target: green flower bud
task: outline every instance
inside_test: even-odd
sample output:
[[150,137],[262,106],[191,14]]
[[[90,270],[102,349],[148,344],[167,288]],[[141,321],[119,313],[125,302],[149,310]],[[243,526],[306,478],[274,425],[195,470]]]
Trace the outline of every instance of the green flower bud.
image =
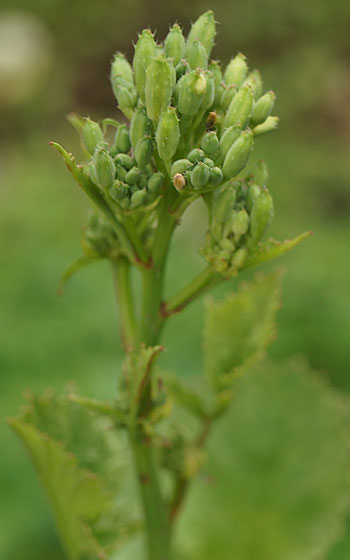
[[137,167],[133,167],[127,172],[125,180],[128,185],[135,185],[138,181],[140,177],[140,169]]
[[156,55],[156,43],[150,30],[145,29],[140,36],[135,47],[135,52],[133,60],[133,67],[136,87],[140,97],[144,102],[145,96],[146,72],[151,61]]
[[176,72],[176,79],[179,80],[180,80],[181,77],[188,72],[189,72],[190,68],[188,63],[187,61],[183,59],[177,65],[175,70]]
[[151,120],[156,121],[159,119],[161,112],[165,110],[170,103],[174,82],[173,70],[165,57],[158,57],[151,61],[147,70],[145,90],[145,99],[147,115]]
[[150,136],[146,136],[139,140],[135,148],[134,154],[137,165],[141,168],[145,167],[151,160],[153,152],[153,145],[152,140]]
[[164,182],[164,177],[163,173],[159,172],[158,172],[154,174],[153,174],[148,181],[147,185],[148,191],[152,194],[156,195],[159,194],[161,188]]
[[207,157],[203,159],[203,163],[207,165],[209,168],[213,168],[215,164],[214,165],[214,161],[210,158],[207,158]]
[[127,126],[128,125],[123,124],[118,127],[118,128],[116,133],[114,147],[115,146],[117,153],[122,152],[122,153],[126,153],[130,151],[131,145],[129,135],[129,130]]
[[209,65],[208,69],[212,74],[214,78],[215,87],[219,86],[223,80],[222,72],[219,61],[211,61]]
[[248,253],[246,248],[242,247],[235,252],[231,260],[231,267],[237,270],[241,269],[243,267],[247,257]]
[[233,178],[245,167],[247,163],[253,148],[254,143],[254,139],[253,135],[251,131],[243,131],[238,139],[236,140],[228,151],[225,157],[222,169],[225,178]]
[[223,161],[228,151],[236,140],[238,139],[241,133],[241,125],[237,124],[229,127],[230,128],[225,129],[220,139],[220,161]]
[[118,202],[127,196],[128,196],[128,192],[129,190],[127,185],[121,181],[117,179],[109,190],[109,194],[112,199]]
[[265,94],[255,103],[252,114],[250,120],[251,125],[254,126],[258,125],[264,122],[270,114],[273,108],[275,102],[276,94],[272,91],[270,91]]
[[134,161],[132,157],[126,154],[120,153],[115,157],[115,163],[120,165],[124,167],[124,168],[128,170],[132,168],[134,165]]
[[119,106],[122,111],[128,118],[132,115],[132,110],[135,106],[137,101],[137,92],[134,86],[128,82],[117,76],[111,76],[111,83],[113,92],[118,102]]
[[134,85],[133,72],[131,66],[122,53],[117,52],[114,57],[111,67],[111,82],[115,78],[122,78],[126,82],[130,84]]
[[213,105],[215,98],[215,84],[214,79],[210,74],[208,71],[206,74],[206,90],[202,100],[202,102],[200,106],[201,110],[204,109],[208,109]]
[[187,157],[190,162],[193,163],[201,161],[204,159],[204,151],[198,148],[196,148],[189,152],[189,153]]
[[269,116],[263,123],[256,126],[253,130],[254,136],[258,136],[276,129],[279,123],[279,117],[275,116]]
[[138,107],[135,111],[132,117],[130,124],[130,129],[129,133],[132,146],[135,148],[139,140],[151,133],[151,122],[147,117],[145,109],[142,107]]
[[202,139],[201,143],[201,147],[202,149],[207,155],[216,157],[215,156],[219,150],[219,141],[216,132],[212,131],[205,134]]
[[198,189],[202,188],[206,186],[209,180],[210,176],[210,170],[203,162],[199,162],[193,169],[191,173],[191,182],[194,187]]
[[246,57],[241,53],[238,53],[229,63],[224,73],[224,80],[227,85],[234,84],[238,86],[242,84],[247,74],[248,70],[248,66],[246,61]]
[[247,202],[246,204],[248,212],[251,213],[253,207],[257,199],[261,192],[261,188],[255,183],[250,183],[248,189],[247,198]]
[[268,180],[268,168],[266,164],[263,160],[261,160],[256,163],[252,169],[251,173],[256,183],[261,186],[265,186],[267,184]]
[[235,235],[236,236],[241,236],[248,232],[249,224],[249,217],[247,212],[245,209],[241,209],[243,210],[236,211],[232,214],[231,219],[231,225],[232,231]]
[[182,174],[186,172],[192,164],[188,159],[180,159],[176,161],[172,164],[171,171],[171,175],[172,177],[176,175],[177,174]]
[[173,158],[178,146],[180,138],[180,132],[178,119],[175,108],[169,107],[164,111],[160,118],[156,132],[156,142],[159,155],[163,161],[169,161]]
[[178,24],[174,24],[171,28],[164,42],[164,46],[166,57],[171,58],[175,67],[185,55],[186,48],[185,41],[181,28]]
[[141,190],[147,187],[148,179],[148,177],[143,173],[141,173],[138,183],[138,184]]
[[176,173],[173,178],[173,184],[177,191],[182,191],[186,184],[186,181],[184,176],[180,173]]
[[239,122],[241,123],[242,128],[245,128],[249,120],[253,107],[253,95],[251,89],[252,88],[248,85],[239,90],[233,98],[228,108],[224,121],[224,127],[227,128]]
[[235,245],[234,244],[231,240],[227,238],[222,238],[224,239],[220,239],[219,244],[221,248],[232,253],[235,249]]
[[222,108],[226,111],[228,108],[233,98],[237,92],[238,91],[236,86],[232,84],[227,87],[224,90],[220,99],[220,104]]
[[214,167],[210,169],[210,176],[209,183],[214,186],[216,186],[220,184],[223,180],[223,174],[220,168],[218,167]]
[[249,73],[246,79],[243,83],[242,86],[244,86],[248,84],[251,86],[253,94],[255,100],[259,99],[262,94],[263,88],[263,84],[260,72],[257,69]]
[[208,56],[207,51],[203,44],[199,41],[195,39],[187,48],[187,54],[186,58],[188,62],[191,69],[201,68],[202,69],[206,69],[208,64]]
[[115,166],[113,160],[108,152],[105,148],[96,148],[94,155],[94,162],[95,176],[97,185],[104,189],[110,187],[114,183],[115,177]]
[[121,181],[125,181],[125,178],[127,173],[126,169],[119,164],[117,164],[115,165],[116,173],[116,178],[120,180]]
[[130,207],[133,208],[139,207],[141,205],[146,201],[147,197],[147,193],[145,189],[141,189],[143,190],[138,190],[134,193],[132,194],[131,199]]
[[214,44],[216,32],[216,27],[214,15],[213,11],[210,10],[200,16],[192,25],[191,29],[189,33],[187,42],[189,46],[195,41],[198,40],[203,44],[206,49],[209,56]]
[[98,123],[93,121],[88,118],[84,118],[84,124],[82,128],[82,137],[83,143],[85,147],[89,154],[93,155],[96,147],[99,143],[103,141],[104,138],[103,133]]
[[273,215],[273,201],[269,192],[265,187],[257,198],[254,204],[251,212],[250,221],[250,238],[249,242],[252,247],[257,244],[263,236],[272,219]]
[[125,197],[119,201],[119,205],[124,209],[129,209],[130,205],[130,199],[129,197]]
[[178,97],[178,109],[181,114],[189,116],[193,116],[197,114],[205,93],[206,92],[207,82],[203,72],[191,71],[183,76],[178,83],[179,88]]
[[[236,190],[230,183],[221,187],[215,202],[214,210],[213,215],[213,225],[218,224],[222,225],[229,220],[236,198]],[[220,228],[220,237],[221,235],[222,228]],[[212,230],[213,235],[216,230]],[[216,239],[219,240],[219,238]]]

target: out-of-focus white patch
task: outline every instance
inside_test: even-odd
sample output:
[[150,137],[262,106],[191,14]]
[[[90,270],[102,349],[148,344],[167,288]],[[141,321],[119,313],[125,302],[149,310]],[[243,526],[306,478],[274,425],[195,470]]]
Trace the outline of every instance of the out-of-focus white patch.
[[25,101],[40,88],[47,73],[52,59],[51,38],[43,23],[31,14],[18,11],[0,13],[0,106],[19,104]]

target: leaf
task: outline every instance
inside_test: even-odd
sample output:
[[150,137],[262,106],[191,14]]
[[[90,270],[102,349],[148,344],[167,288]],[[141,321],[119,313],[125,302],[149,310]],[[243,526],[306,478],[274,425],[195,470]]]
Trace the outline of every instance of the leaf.
[[260,275],[256,277],[255,281],[241,286],[238,292],[229,295],[223,300],[219,302],[211,302],[207,305],[204,329],[204,365],[206,373],[212,385],[217,392],[230,390],[234,376],[258,357],[274,337],[275,329],[275,316],[279,307],[280,285],[280,272],[275,273],[266,276]]
[[271,238],[266,241],[261,243],[249,253],[243,267],[244,269],[263,263],[279,256],[287,252],[292,249],[301,242],[312,234],[312,232],[308,231],[290,240],[278,241],[272,238]]
[[100,256],[80,256],[71,263],[62,273],[57,291],[59,295],[62,295],[65,287],[68,281],[78,272],[84,268],[104,258]]
[[179,541],[187,544],[194,557],[203,560],[257,559],[262,560],[328,560],[327,550],[345,530],[345,518],[349,505],[349,422],[347,404],[334,390],[327,387],[304,362],[290,360],[281,364],[266,363],[238,379],[234,402],[228,414],[222,418],[209,443],[209,462],[206,468],[213,476],[210,484],[202,478],[195,483],[178,530]]
[[177,404],[191,412],[195,416],[200,419],[203,419],[207,417],[207,413],[206,406],[201,396],[187,383],[177,375],[172,374],[168,372],[164,373],[164,379],[166,388]]
[[64,397],[57,397],[53,392],[43,397],[29,396],[29,403],[20,417],[10,419],[9,423],[25,445],[38,473],[48,497],[53,513],[54,519],[68,557],[72,560],[82,560],[86,558],[107,559],[112,551],[122,544],[128,530],[128,525],[133,523],[130,515],[123,509],[118,510],[123,472],[123,448],[120,441],[110,429],[110,423],[96,414],[92,414],[84,407]]

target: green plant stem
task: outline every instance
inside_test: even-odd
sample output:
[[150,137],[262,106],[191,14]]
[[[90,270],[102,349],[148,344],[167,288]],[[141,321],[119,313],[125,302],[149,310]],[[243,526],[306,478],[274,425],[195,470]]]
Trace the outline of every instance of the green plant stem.
[[130,352],[135,346],[137,335],[137,329],[134,305],[134,300],[131,288],[130,275],[130,262],[124,257],[120,257],[113,265],[113,271],[116,294],[119,307],[120,320],[121,326],[121,336],[123,347],[126,352]]
[[154,454],[154,449],[152,445],[152,439],[143,434],[142,429],[139,427],[131,431],[130,440],[133,453],[135,466],[139,484],[141,498],[145,515],[145,519],[147,539],[148,560],[171,560],[170,541],[170,527],[167,513],[160,486]]
[[207,267],[176,295],[171,298],[167,302],[162,305],[161,313],[164,318],[166,318],[180,311],[190,303],[202,295],[205,291],[221,282],[223,278],[212,270],[211,267]]

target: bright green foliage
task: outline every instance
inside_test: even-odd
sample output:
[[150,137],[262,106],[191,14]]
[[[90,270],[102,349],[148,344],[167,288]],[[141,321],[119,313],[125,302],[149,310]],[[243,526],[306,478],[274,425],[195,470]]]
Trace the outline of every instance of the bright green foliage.
[[[279,364],[269,363],[241,377],[235,384],[235,400],[229,413],[217,426],[209,445],[210,459],[206,469],[207,474],[213,473],[214,479],[209,485],[204,478],[196,483],[188,503],[188,509],[182,520],[180,534],[181,542],[188,543],[188,552],[192,558],[230,560],[234,559],[285,560],[310,560],[327,558],[327,550],[342,529],[343,515],[349,505],[349,480],[348,476],[349,450],[347,441],[345,407],[339,396],[331,392],[303,363],[292,362]],[[339,556],[339,560],[345,560],[346,556]]]
[[280,291],[280,273],[276,273],[263,277],[259,276],[253,283],[242,286],[238,292],[227,296],[224,300],[217,302],[208,302],[207,307],[204,329],[203,347],[205,372],[215,390],[220,392],[231,389],[233,378],[243,369],[252,363],[264,350],[274,337],[275,333],[275,316],[279,307]]
[[124,508],[119,508],[117,496],[120,490],[124,470],[123,466],[125,451],[116,434],[110,431],[109,423],[98,415],[89,412],[84,406],[53,394],[42,397],[30,396],[28,404],[19,418],[10,419],[10,424],[22,440],[37,470],[49,499],[57,527],[60,533],[68,558],[75,560],[82,560],[92,554],[97,559],[106,559],[110,557],[111,552],[122,544],[128,532],[128,515]]

